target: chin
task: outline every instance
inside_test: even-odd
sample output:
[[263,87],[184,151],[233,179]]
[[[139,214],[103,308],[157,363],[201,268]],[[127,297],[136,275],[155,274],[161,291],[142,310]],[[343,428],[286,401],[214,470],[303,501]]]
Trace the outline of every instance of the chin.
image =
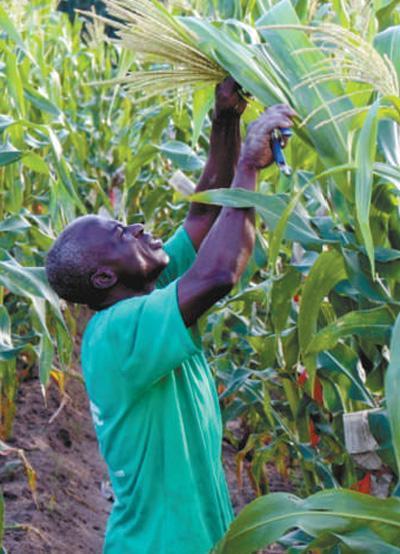
[[151,277],[151,281],[157,279],[164,269],[168,266],[170,259],[168,255],[164,250],[160,249],[160,253],[158,257],[157,255],[157,260],[155,260],[155,266],[150,272]]

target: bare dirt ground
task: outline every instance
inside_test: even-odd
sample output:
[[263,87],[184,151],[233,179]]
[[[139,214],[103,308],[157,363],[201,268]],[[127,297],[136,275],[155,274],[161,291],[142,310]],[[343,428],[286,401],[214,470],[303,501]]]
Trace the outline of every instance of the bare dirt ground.
[[[9,554],[100,554],[106,521],[112,505],[101,491],[102,482],[107,481],[107,471],[99,455],[83,383],[69,378],[66,389],[71,400],[50,424],[49,420],[61,404],[58,388],[53,384],[48,391],[47,407],[44,403],[38,380],[32,377],[20,384],[17,399],[17,411],[13,435],[8,445],[24,450],[37,475],[37,493],[38,507],[34,503],[23,468],[14,454],[0,458],[0,487],[3,491],[6,509],[6,531],[4,544]],[[224,462],[232,499],[236,513],[254,498],[254,493],[246,473],[246,461],[244,467],[242,488],[239,488],[236,476],[235,450],[230,445],[224,445]],[[290,484],[282,480],[278,474],[268,469],[271,476],[270,490],[290,490]],[[278,548],[270,548],[267,552],[283,552]]]

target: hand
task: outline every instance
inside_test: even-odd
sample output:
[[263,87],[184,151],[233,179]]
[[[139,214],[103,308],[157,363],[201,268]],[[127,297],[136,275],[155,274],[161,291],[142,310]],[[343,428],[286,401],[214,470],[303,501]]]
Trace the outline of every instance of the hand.
[[[293,123],[292,119],[298,114],[288,105],[281,104],[275,105],[269,108],[254,122],[249,126],[246,140],[243,146],[239,162],[258,170],[266,167],[272,164],[274,160],[271,145],[271,135],[273,130],[277,128],[285,128],[292,127]],[[284,146],[286,146],[287,138],[284,138]]]
[[215,106],[213,118],[215,120],[227,116],[240,117],[247,105],[246,100],[239,94],[240,86],[232,77],[227,77],[223,82],[217,85],[215,95]]

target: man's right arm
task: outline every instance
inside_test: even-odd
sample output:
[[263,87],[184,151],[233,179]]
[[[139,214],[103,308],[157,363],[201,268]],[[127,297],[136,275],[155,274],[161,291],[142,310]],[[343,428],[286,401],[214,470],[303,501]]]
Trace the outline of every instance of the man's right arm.
[[[245,268],[253,250],[255,238],[255,216],[253,208],[236,208],[224,207],[200,248],[195,263],[178,282],[178,295],[180,311],[187,327],[192,326],[203,313],[229,292],[238,281]],[[269,109],[256,121],[250,126],[231,188],[241,188],[254,191],[259,170],[273,163],[271,147],[271,133],[275,128],[292,126],[292,117],[296,114],[289,106],[279,105]]]

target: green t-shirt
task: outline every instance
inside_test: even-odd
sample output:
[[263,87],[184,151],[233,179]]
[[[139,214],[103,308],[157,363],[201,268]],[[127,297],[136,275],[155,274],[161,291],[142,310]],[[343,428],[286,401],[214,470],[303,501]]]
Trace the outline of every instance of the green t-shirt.
[[104,554],[206,554],[224,533],[233,517],[232,509],[221,460],[222,427],[218,399],[213,379],[195,331],[186,328],[179,309],[177,294],[177,278],[187,270],[195,259],[195,250],[185,230],[181,227],[165,246],[171,261],[160,277],[157,289],[150,294],[121,301],[93,316],[85,331],[82,348],[82,366],[100,451],[107,464],[116,500],[107,525]]

